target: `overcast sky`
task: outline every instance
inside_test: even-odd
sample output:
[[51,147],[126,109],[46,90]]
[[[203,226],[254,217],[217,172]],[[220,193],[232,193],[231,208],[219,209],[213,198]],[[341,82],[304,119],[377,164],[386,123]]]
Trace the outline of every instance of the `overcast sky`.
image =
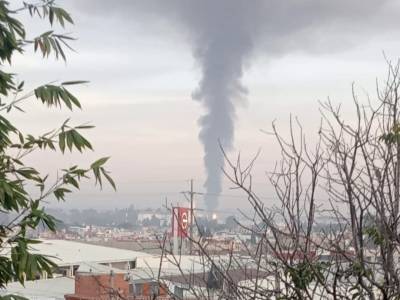
[[[229,36],[227,54],[243,46],[242,35],[236,33],[242,25],[249,34],[250,44],[243,61],[244,71],[241,83],[249,90],[245,100],[237,101],[237,106],[233,150],[229,153],[233,157],[240,151],[244,160],[249,159],[260,147],[262,151],[254,172],[255,189],[268,204],[275,197],[264,175],[279,157],[278,149],[272,138],[259,130],[270,130],[273,119],[284,132],[291,112],[302,121],[311,140],[316,133],[319,121],[318,101],[330,97],[335,103],[344,103],[344,115],[351,117],[351,83],[356,82],[361,98],[367,92],[374,96],[375,79],[384,77],[386,69],[383,52],[391,59],[400,58],[399,25],[400,2],[396,1],[349,0],[345,1],[183,1],[65,1],[57,1],[72,14],[76,24],[65,29],[79,39],[73,45],[77,53],[69,53],[68,64],[50,59],[44,62],[38,56],[31,53],[24,57],[16,57],[14,65],[31,87],[54,80],[89,79],[90,84],[73,90],[83,102],[84,109],[73,114],[27,104],[28,114],[13,114],[18,125],[32,132],[44,132],[62,123],[64,118],[71,117],[76,124],[90,120],[97,127],[88,134],[97,150],[85,156],[69,155],[63,158],[55,154],[35,154],[31,161],[39,162],[44,171],[78,161],[84,164],[100,156],[111,156],[109,167],[118,186],[118,193],[106,188],[102,193],[85,185],[82,191],[71,197],[62,207],[87,207],[104,208],[123,207],[133,203],[136,207],[160,206],[166,197],[171,202],[185,202],[180,192],[189,188],[188,179],[194,178],[196,191],[202,192],[206,174],[203,165],[204,149],[198,138],[200,130],[198,120],[204,113],[203,104],[192,100],[192,93],[198,88],[201,77],[201,66],[193,54],[209,34],[219,34],[222,41]],[[247,206],[240,193],[229,190],[229,184],[225,182],[219,209],[233,209]],[[47,28],[25,18],[32,35]]]

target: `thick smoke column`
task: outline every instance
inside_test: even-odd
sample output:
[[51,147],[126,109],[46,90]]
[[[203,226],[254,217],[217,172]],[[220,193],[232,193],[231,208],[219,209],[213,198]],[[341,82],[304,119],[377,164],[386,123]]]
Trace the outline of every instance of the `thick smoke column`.
[[[241,83],[244,67],[253,51],[260,55],[267,55],[269,59],[297,52],[316,54],[337,52],[349,49],[375,36],[381,36],[399,27],[399,19],[396,14],[398,5],[397,1],[379,0],[318,1],[312,0],[190,0],[102,1],[100,6],[96,0],[86,1],[70,0],[91,17],[96,13],[102,13],[105,20],[113,17],[124,23],[121,27],[125,28],[128,20],[132,20],[136,28],[158,34],[160,26],[167,27],[186,33],[201,71],[201,79],[198,88],[194,94],[194,98],[201,102],[206,111],[199,121],[200,127],[200,139],[204,146],[205,154],[204,159],[207,175],[205,186],[207,193],[205,200],[208,209],[213,210],[218,204],[218,196],[221,191],[221,172],[224,162],[219,143],[228,151],[233,148],[236,108],[238,103],[245,100],[246,90]],[[126,41],[126,34],[121,29],[122,39]],[[307,73],[306,66],[302,71]],[[111,34],[116,35],[115,29]]]
[[199,136],[204,148],[204,161],[207,177],[204,186],[206,190],[204,201],[209,210],[215,209],[218,204],[218,197],[222,189],[222,169],[224,165],[224,159],[219,143],[227,152],[233,148],[237,101],[243,101],[246,95],[246,90],[241,83],[245,61],[252,49],[252,35],[254,31],[251,25],[251,15],[247,1],[192,1],[184,6],[183,16],[189,26],[190,34],[193,39],[194,54],[201,70],[201,78],[198,89],[193,93],[193,98],[201,102],[205,109],[205,114],[200,118],[199,123],[201,128]]
[[252,54],[254,43],[257,43],[258,52],[263,47],[270,57],[283,54],[298,49],[334,49],[338,43],[320,41],[317,31],[313,25],[320,29],[324,26],[329,30],[332,24],[336,24],[334,28],[339,28],[339,24],[344,24],[340,31],[343,37],[348,31],[346,24],[357,24],[357,19],[363,17],[354,17],[349,11],[357,10],[361,16],[365,17],[378,10],[383,4],[368,0],[369,5],[363,5],[363,1],[357,0],[351,1],[342,7],[335,2],[323,2],[319,3],[309,0],[300,1],[296,0],[287,1],[243,0],[187,0],[183,1],[175,0],[173,6],[178,14],[178,19],[189,32],[189,36],[194,49],[194,55],[201,69],[201,78],[198,89],[193,95],[195,99],[201,102],[205,109],[205,114],[200,118],[199,123],[201,128],[199,136],[204,148],[204,161],[207,177],[204,186],[206,190],[205,203],[209,210],[214,210],[218,204],[218,197],[222,189],[222,169],[224,165],[224,158],[218,143],[228,152],[233,146],[237,103],[245,100],[246,90],[241,81],[245,65]]

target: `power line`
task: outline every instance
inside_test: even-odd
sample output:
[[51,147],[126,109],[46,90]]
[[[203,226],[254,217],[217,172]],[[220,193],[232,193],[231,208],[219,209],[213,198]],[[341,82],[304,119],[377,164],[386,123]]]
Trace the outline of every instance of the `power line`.
[[[143,184],[164,183],[168,184],[169,183],[181,183],[188,182],[191,180],[185,179],[171,179],[167,180],[163,179],[159,179],[154,180],[126,180],[128,181],[123,180],[123,181],[120,180],[116,181],[117,185],[126,184],[134,185],[139,184]],[[252,183],[257,184],[264,184],[268,183],[268,179],[264,181],[252,181]],[[207,179],[201,178],[194,178],[193,180],[201,182],[203,182]],[[227,179],[221,181],[224,183],[231,184],[233,184],[232,182]]]
[[[163,192],[151,193],[147,193],[119,192],[107,192],[101,191],[103,192],[96,193],[76,192],[76,194],[84,196],[97,196],[95,197],[102,196],[113,196],[117,195],[128,196],[166,196],[179,195],[183,193],[181,192]],[[219,194],[213,193],[199,192],[194,193],[198,195],[203,195],[216,196],[224,198],[246,198],[249,196],[245,195],[241,196],[242,195],[222,194],[224,193]],[[276,197],[272,196],[258,196],[256,197],[260,199],[273,200],[277,199]]]

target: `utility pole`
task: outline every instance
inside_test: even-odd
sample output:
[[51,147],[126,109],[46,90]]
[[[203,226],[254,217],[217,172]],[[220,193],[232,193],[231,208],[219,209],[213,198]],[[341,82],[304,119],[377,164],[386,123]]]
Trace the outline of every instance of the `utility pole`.
[[[190,202],[190,219],[189,236],[190,240],[189,247],[189,253],[192,254],[193,250],[193,243],[194,235],[193,230],[194,232],[193,224],[195,220],[194,217],[194,210],[195,212],[194,203],[194,195],[203,195],[203,193],[197,192],[194,191],[194,181],[192,178],[190,181],[190,190],[181,192],[184,196],[185,196],[186,200]],[[186,197],[189,193],[190,197]],[[200,210],[197,207],[196,210]]]
[[[190,238],[189,245],[189,254],[192,254],[193,250],[193,240],[194,236],[193,234],[194,210],[194,195],[197,194],[202,194],[194,192],[194,181],[192,178],[190,181],[190,190],[188,191],[184,191],[181,193],[185,196],[186,200],[190,202],[190,215],[189,240]],[[189,197],[187,196],[189,193]]]
[[191,179],[190,182],[190,237],[189,254],[192,255],[193,236],[193,217],[194,212],[193,207],[194,196],[193,185],[193,179]]

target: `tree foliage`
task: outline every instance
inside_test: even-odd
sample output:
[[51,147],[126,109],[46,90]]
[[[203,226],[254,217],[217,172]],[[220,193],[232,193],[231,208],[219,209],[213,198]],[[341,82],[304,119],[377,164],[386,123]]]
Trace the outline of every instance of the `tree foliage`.
[[[400,299],[400,101],[400,60],[394,63],[387,60],[388,68],[387,77],[382,81],[377,81],[376,96],[360,100],[353,85],[352,100],[353,114],[344,116],[344,107],[334,105],[330,99],[320,103],[321,122],[314,140],[307,138],[299,119],[290,117],[287,134],[282,134],[274,122],[270,134],[279,146],[280,156],[273,170],[267,173],[268,180],[275,193],[275,204],[269,203],[257,195],[253,185],[252,170],[256,162],[257,156],[244,166],[239,154],[237,159],[231,159],[224,153],[227,167],[224,171],[233,188],[241,190],[250,203],[251,213],[241,213],[242,221],[238,223],[239,230],[251,236],[251,244],[244,238],[237,250],[232,247],[225,256],[213,255],[198,227],[199,236],[190,238],[193,249],[202,256],[199,260],[206,276],[212,270],[220,275],[221,288],[216,287],[211,298],[230,299]],[[200,289],[197,284],[190,285],[191,273],[188,277],[188,293],[199,299],[209,299],[209,289]],[[174,253],[163,247],[169,262],[181,268],[181,252]],[[240,281],[234,276],[230,276],[230,272],[241,275]]]
[[[79,188],[82,179],[92,177],[101,187],[105,179],[115,188],[115,184],[105,168],[108,157],[101,158],[86,167],[74,166],[59,170],[56,178],[51,180],[47,174],[42,174],[37,170],[37,166],[28,165],[25,160],[35,151],[57,151],[63,154],[67,151],[80,151],[93,150],[91,143],[85,138],[82,132],[93,127],[87,124],[75,126],[68,119],[57,128],[38,136],[26,133],[16,127],[8,114],[13,110],[23,111],[23,104],[28,100],[34,100],[49,107],[64,108],[68,110],[81,109],[81,104],[77,97],[69,90],[71,86],[83,84],[87,81],[70,81],[59,83],[44,84],[30,91],[25,90],[25,84],[19,75],[12,72],[13,56],[18,53],[24,55],[26,48],[31,47],[44,58],[54,55],[56,59],[66,60],[66,49],[72,49],[69,43],[74,39],[70,36],[50,30],[35,37],[30,37],[26,27],[20,20],[21,14],[27,13],[36,20],[46,22],[52,27],[57,23],[63,28],[68,24],[74,24],[70,14],[56,4],[54,0],[44,0],[33,3],[20,2],[20,8],[12,8],[9,2],[0,0],[0,62],[1,66],[0,75],[0,211],[10,216],[10,221],[0,225],[0,289],[11,281],[17,280],[23,284],[25,280],[35,279],[41,273],[51,274],[56,265],[50,258],[34,252],[32,248],[39,241],[28,238],[28,231],[36,228],[40,225],[54,231],[56,222],[55,218],[46,212],[43,206],[43,200],[52,196],[59,201],[65,200],[66,195]],[[13,296],[5,296],[0,299],[21,299]],[[32,193],[32,188],[37,189],[38,193]],[[6,67],[11,72],[5,72]]]

